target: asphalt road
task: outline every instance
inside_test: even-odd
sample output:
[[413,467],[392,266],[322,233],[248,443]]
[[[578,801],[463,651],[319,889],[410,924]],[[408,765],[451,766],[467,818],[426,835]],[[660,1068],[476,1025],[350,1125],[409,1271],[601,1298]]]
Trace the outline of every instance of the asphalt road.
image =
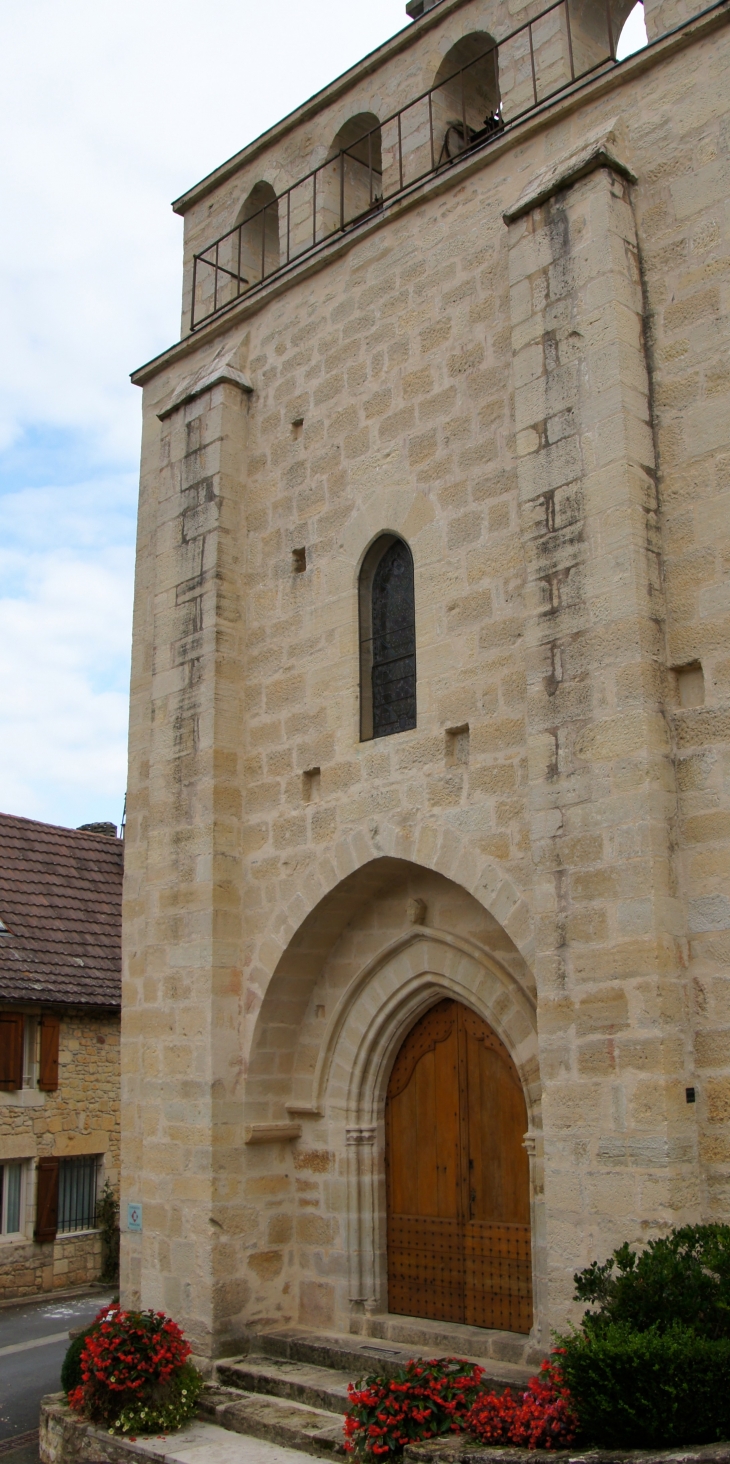
[[102,1305],[112,1299],[110,1294],[95,1293],[91,1295],[61,1299],[46,1298],[0,1309],[0,1444],[38,1428],[40,1398],[47,1393],[60,1390],[60,1368],[69,1343],[68,1331],[92,1320]]

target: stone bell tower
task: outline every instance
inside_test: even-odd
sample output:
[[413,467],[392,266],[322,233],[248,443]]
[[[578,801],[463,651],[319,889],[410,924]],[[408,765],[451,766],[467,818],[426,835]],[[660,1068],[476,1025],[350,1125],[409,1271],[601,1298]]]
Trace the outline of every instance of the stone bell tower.
[[202,181],[173,205],[185,219],[182,338],[133,376],[144,392],[125,878],[123,1054],[123,1203],[141,1206],[143,1228],[123,1233],[123,1299],[170,1310],[206,1357],[233,1350],[253,1333],[295,1327],[533,1362],[570,1314],[574,1271],[626,1239],[638,1243],[678,1222],[726,1217],[730,1191],[730,1031],[728,851],[730,360],[728,249],[730,36],[727,6],[646,1],[647,48],[618,63],[615,46],[631,0],[509,6],[505,0],[443,0],[409,7],[408,27]]

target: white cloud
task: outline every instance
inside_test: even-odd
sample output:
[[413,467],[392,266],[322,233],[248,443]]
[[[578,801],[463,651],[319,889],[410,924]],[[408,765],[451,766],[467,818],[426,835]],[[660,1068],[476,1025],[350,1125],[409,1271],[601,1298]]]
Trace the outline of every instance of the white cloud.
[[97,818],[121,820],[125,775],[128,678],[133,552],[128,540],[128,503],[111,504],[108,519],[88,507],[119,490],[119,480],[63,490],[27,490],[0,498],[0,661],[3,712],[0,716],[0,809],[71,825]]
[[193,0],[131,0],[122,6],[91,0],[25,0],[22,6],[5,7],[0,26],[3,58],[0,115],[6,144],[0,164],[5,223],[0,240],[0,301],[4,337],[0,373],[0,444],[9,442],[22,424],[40,420],[93,433],[106,452],[132,456],[137,448],[138,392],[128,384],[129,371],[171,343],[178,333],[182,223],[170,213],[169,201],[406,22],[401,0],[373,0],[364,8],[320,0],[309,7],[287,0],[273,6],[218,0],[213,7]]
[[133,506],[139,431],[139,392],[129,384],[128,372],[172,343],[178,334],[182,229],[168,202],[405,23],[403,0],[373,0],[359,8],[318,0],[308,8],[296,0],[263,7],[250,0],[128,0],[122,7],[105,0],[25,0],[0,14],[0,184],[4,225],[0,238],[0,610],[0,809],[72,825],[95,818],[120,818],[125,784],[127,699],[134,527]]

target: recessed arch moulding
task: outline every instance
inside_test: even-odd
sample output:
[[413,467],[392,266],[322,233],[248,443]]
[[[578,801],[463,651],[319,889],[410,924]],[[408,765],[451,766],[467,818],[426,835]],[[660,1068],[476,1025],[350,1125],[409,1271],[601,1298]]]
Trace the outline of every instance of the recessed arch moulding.
[[[253,1194],[260,1196],[256,1235],[248,1235],[243,1261],[248,1281],[247,1326],[289,1322],[379,1334],[387,1308],[383,1113],[389,1072],[405,1035],[426,1010],[447,995],[463,1003],[489,1022],[515,1058],[530,1118],[525,1144],[530,1157],[535,1315],[532,1343],[548,1342],[544,1233],[540,1089],[534,985],[529,963],[530,934],[525,905],[517,890],[460,838],[427,823],[417,833],[421,857],[398,857],[398,830],[377,830],[368,857],[337,879],[285,941],[272,970],[252,973],[259,996],[247,1022],[248,1053],[245,1101],[247,1214]],[[353,849],[334,850],[334,870],[352,860]],[[296,1140],[274,1137],[279,1126],[282,1134],[300,1131]]]

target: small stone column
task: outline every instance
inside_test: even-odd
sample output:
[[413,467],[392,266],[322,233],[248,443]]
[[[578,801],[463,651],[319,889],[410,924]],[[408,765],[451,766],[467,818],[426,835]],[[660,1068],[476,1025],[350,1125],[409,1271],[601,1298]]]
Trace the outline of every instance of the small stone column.
[[504,217],[509,229],[512,332],[521,528],[527,575],[526,604],[529,800],[537,938],[538,1032],[543,1095],[550,1324],[564,1317],[575,1271],[623,1241],[692,1215],[697,1198],[694,1130],[684,1111],[684,1074],[689,1041],[681,960],[682,919],[672,865],[674,774],[663,704],[664,618],[655,472],[638,248],[631,198],[632,174],[604,144],[594,144],[552,166]]
[[377,1132],[375,1125],[350,1126],[346,1129],[348,1196],[348,1221],[347,1236],[350,1302],[362,1308],[366,1313],[374,1310],[377,1304],[377,1282],[375,1262],[376,1189],[377,1183],[375,1156]]

